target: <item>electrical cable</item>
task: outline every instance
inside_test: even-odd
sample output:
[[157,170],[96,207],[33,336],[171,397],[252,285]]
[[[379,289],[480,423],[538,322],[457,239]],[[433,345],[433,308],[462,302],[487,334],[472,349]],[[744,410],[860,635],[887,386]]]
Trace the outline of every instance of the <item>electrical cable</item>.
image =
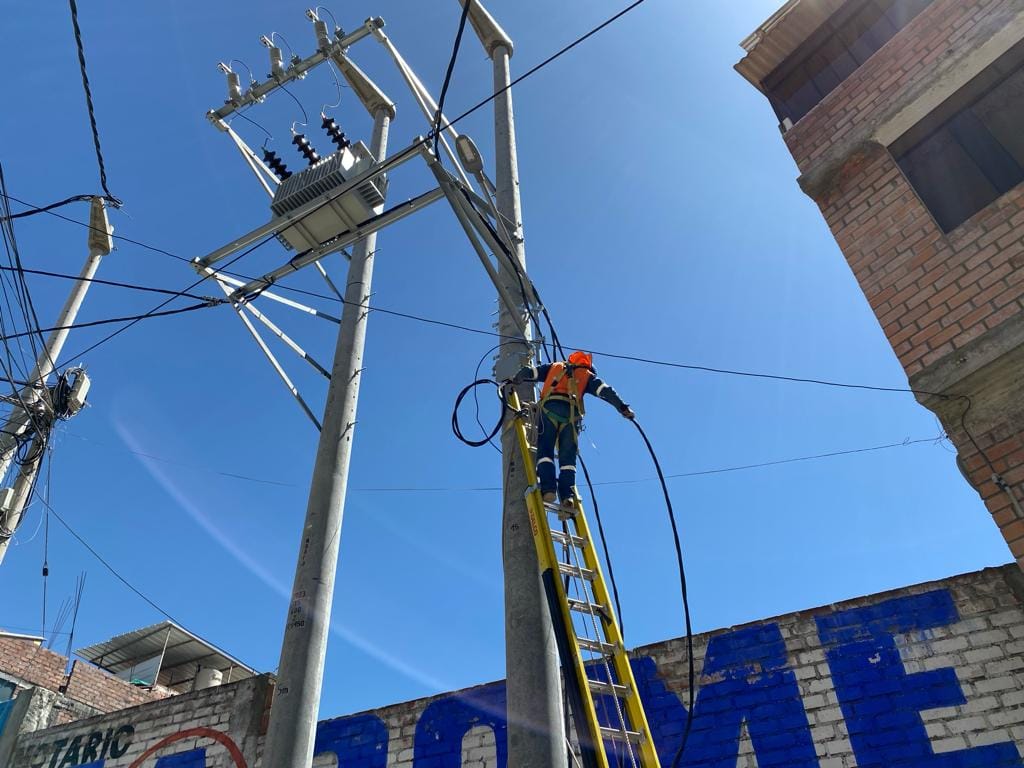
[[441,133],[440,125],[442,120],[445,101],[460,48],[472,0],[468,0],[464,3],[457,32],[439,98],[432,131],[433,137],[433,153],[439,157],[438,149]]
[[[266,134],[268,138],[264,142],[264,147],[269,141],[273,141],[274,138],[270,131],[261,124],[246,115],[241,111],[235,113],[235,117],[240,118],[248,122],[258,128]],[[184,258],[182,257],[174,257],[177,258]]]
[[[150,311],[144,314],[76,323],[42,329],[45,333],[60,330],[71,330],[131,321],[133,323],[146,319],[175,315],[194,311],[224,304],[225,300],[210,299],[199,303],[180,308],[160,311]],[[0,341],[7,341],[31,335],[33,331],[28,331],[0,336]]]
[[[906,387],[894,387],[845,382],[821,378],[803,377],[702,365],[623,354],[599,349],[589,345],[566,345],[591,350],[594,355],[614,359],[692,371],[794,383],[802,383],[829,387],[932,396],[946,400],[970,399],[963,395],[940,393]],[[375,312],[470,333],[522,342],[521,337],[508,335],[451,322],[438,320],[414,314],[374,307],[363,307]],[[190,259],[138,240],[114,233],[113,237],[186,263],[191,263]],[[338,302],[338,298],[321,293],[275,284],[275,288],[294,292],[316,298]],[[91,229],[90,225],[47,211],[51,214],[68,222]],[[251,281],[254,277],[221,269],[222,273]],[[37,207],[12,195],[5,195],[9,199],[33,209]],[[545,319],[550,323],[550,316]]]
[[[495,380],[488,378],[481,378],[464,387],[457,396],[451,417],[451,423],[453,432],[458,439],[467,445],[473,447],[480,447],[490,442],[501,430],[504,423],[505,411],[509,407],[502,396],[500,386]],[[499,417],[493,429],[482,440],[473,440],[466,437],[462,431],[458,418],[459,407],[467,395],[477,387],[488,384],[496,387],[500,408]]]
[[687,721],[679,748],[670,768],[678,768],[686,747],[694,718],[695,684],[696,680],[693,647],[693,635],[685,571],[677,523],[666,480],[656,453],[646,433],[635,417],[632,421],[647,448],[658,475],[667,509],[673,535],[685,622],[688,663],[688,712]]
[[618,618],[618,625],[621,636],[625,636],[624,620],[615,576],[604,530],[598,501],[586,462],[580,454],[579,460],[589,492],[601,542],[605,561],[608,568],[610,582],[612,587],[616,613]]
[[[131,591],[157,612],[182,628],[186,629],[187,625],[170,614],[142,592],[120,573],[79,534],[66,521],[49,503],[44,500],[43,504],[72,537],[78,541],[106,570]],[[200,634],[187,630],[205,642]],[[252,670],[257,668],[248,665]]]
[[94,196],[85,194],[71,196],[59,201],[40,207],[6,216],[1,218],[10,220],[27,217],[41,213],[45,213],[60,207],[76,202],[91,202]]
[[118,208],[122,206],[122,202],[111,193],[108,186],[105,164],[103,157],[89,78],[87,72],[83,41],[78,19],[78,12],[76,0],[69,0],[70,11],[86,102],[100,178],[101,186],[107,198],[113,206]]
[[[136,284],[97,278],[84,278],[78,275],[26,268],[20,271],[29,274],[86,282],[141,291],[186,297],[204,301],[210,298],[202,295]],[[0,271],[19,271],[16,268],[0,266]]]

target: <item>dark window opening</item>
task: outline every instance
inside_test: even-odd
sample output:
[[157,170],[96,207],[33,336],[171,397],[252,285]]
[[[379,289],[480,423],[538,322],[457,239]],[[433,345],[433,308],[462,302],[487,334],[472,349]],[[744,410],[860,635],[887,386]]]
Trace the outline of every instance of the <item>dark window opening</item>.
[[950,232],[975,214],[1024,181],[1024,43],[1020,43],[978,75],[894,143],[889,149],[917,193],[944,232]]
[[780,120],[788,119],[793,123],[797,122],[932,2],[932,0],[850,0],[777,68],[765,78],[762,84]]

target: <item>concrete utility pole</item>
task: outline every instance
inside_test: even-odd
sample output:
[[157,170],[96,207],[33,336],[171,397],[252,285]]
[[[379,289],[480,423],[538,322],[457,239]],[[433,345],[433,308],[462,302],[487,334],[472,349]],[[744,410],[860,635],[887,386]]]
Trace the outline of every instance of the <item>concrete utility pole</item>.
[[[32,425],[38,425],[29,454],[33,459],[23,464],[11,494],[3,492],[3,501],[0,505],[0,531],[14,531],[18,526],[29,498],[55,416],[50,410],[43,393],[70,332],[69,326],[73,325],[103,256],[111,252],[113,245],[111,234],[113,230],[109,223],[103,199],[94,196],[91,205],[88,243],[89,255],[56,321],[55,328],[48,337],[27,383],[21,394],[21,400],[28,408],[16,404],[0,432],[0,479],[6,475],[17,453],[18,439]],[[0,564],[3,560],[11,540],[10,536],[0,536]],[[83,379],[82,399],[84,397],[88,379]]]
[[[277,677],[277,686],[270,716],[263,765],[275,768],[307,768],[311,766],[334,591],[341,531],[364,350],[372,276],[376,233],[354,244],[345,293],[345,299],[316,458]],[[333,57],[354,91],[375,120],[370,150],[379,161],[385,156],[390,122],[395,118],[395,106],[378,87],[344,56]],[[373,210],[376,215],[383,211],[383,204]]]
[[[503,472],[503,560],[505,588],[508,763],[517,768],[562,768],[568,761],[561,692],[561,678],[555,637],[542,583],[525,500],[527,484],[514,431],[505,429],[502,436]],[[497,205],[499,214],[507,220],[514,243],[513,255],[525,275],[525,257],[509,61],[514,49],[511,39],[477,0],[459,0],[463,4],[470,2],[469,19],[493,64],[494,92],[501,92],[494,101]],[[520,305],[518,318],[499,300],[499,331],[505,337],[515,337],[529,320],[516,271],[505,258],[499,258],[501,283]],[[526,342],[505,342],[496,360],[495,373],[499,380],[515,373],[521,366],[531,364],[531,349]],[[534,388],[525,384],[518,393],[521,401],[532,402],[535,398]]]

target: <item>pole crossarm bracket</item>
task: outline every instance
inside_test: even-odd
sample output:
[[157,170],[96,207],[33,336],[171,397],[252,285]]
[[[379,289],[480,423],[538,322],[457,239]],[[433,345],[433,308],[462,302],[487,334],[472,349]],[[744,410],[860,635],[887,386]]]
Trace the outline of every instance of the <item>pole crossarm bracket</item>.
[[295,61],[279,75],[273,76],[262,82],[254,82],[247,91],[227,100],[223,106],[207,111],[207,117],[217,128],[224,130],[224,119],[244,108],[262,101],[273,91],[292,81],[303,78],[312,69],[323,62],[336,56],[343,55],[351,45],[372,34],[374,30],[384,26],[384,20],[378,16],[369,19],[356,30],[321,47],[307,58]]

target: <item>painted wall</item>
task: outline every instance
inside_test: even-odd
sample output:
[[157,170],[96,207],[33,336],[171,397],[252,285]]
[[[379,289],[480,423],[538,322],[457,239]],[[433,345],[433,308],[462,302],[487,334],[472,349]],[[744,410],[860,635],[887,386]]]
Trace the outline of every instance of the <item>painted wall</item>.
[[[1012,565],[716,632],[697,638],[695,660],[699,676],[692,731],[683,765],[715,768],[1024,768],[1024,576]],[[13,768],[257,768],[268,682],[260,678],[19,737]],[[316,766],[348,768],[506,768],[504,683],[494,684],[319,723]],[[682,638],[638,649],[633,668],[664,766],[670,764],[686,724],[686,660]]]

